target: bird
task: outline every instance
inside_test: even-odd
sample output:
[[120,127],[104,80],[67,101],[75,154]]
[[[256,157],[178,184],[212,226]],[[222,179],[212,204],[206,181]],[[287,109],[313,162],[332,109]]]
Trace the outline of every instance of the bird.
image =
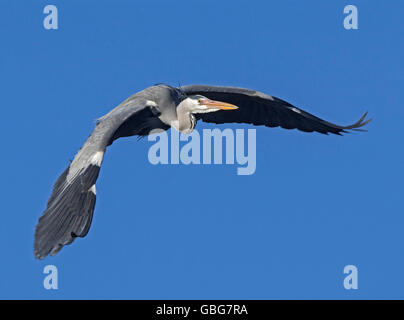
[[95,128],[68,166],[56,181],[46,207],[39,219],[35,229],[34,242],[34,256],[39,259],[55,255],[66,245],[71,244],[77,237],[86,237],[92,222],[96,199],[96,183],[107,147],[119,138],[133,136],[144,137],[158,130],[166,130],[173,128],[187,135],[194,130],[198,120],[213,124],[236,123],[245,123],[257,126],[278,127],[289,129],[297,129],[304,132],[314,132],[340,135],[352,131],[366,131],[361,128],[373,119],[366,119],[367,112],[354,124],[346,126],[337,125],[321,119],[285,101],[258,91],[242,88],[225,86],[191,85],[175,87],[165,84],[156,84],[133,95],[96,121]]

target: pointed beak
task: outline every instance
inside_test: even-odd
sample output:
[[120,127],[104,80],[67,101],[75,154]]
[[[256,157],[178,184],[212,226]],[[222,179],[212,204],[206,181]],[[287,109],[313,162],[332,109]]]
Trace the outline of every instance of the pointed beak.
[[238,109],[238,107],[229,103],[218,101],[208,99],[204,99],[202,103],[205,106],[209,109],[213,109],[228,110],[233,110]]

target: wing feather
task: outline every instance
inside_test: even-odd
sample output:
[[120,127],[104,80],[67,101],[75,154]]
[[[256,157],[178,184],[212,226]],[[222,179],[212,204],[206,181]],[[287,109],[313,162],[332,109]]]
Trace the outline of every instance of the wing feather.
[[[57,180],[55,184],[45,210],[39,220],[35,230],[34,251],[35,258],[44,259],[48,254],[54,255],[61,250],[63,246],[72,243],[76,237],[83,237],[87,235],[92,221],[96,198],[95,184],[99,174],[101,163],[107,146],[115,139],[120,137],[115,134],[121,126],[125,124],[128,119],[134,119],[138,116],[145,119],[138,119],[133,124],[141,126],[143,122],[150,121],[144,111],[147,107],[144,99],[132,97],[114,109],[99,120],[94,130],[70,164]],[[139,132],[133,127],[133,134],[144,133],[144,128]]]
[[315,131],[324,134],[332,133],[339,135],[350,130],[357,131],[366,131],[360,128],[369,123],[371,119],[365,120],[367,112],[354,124],[346,126],[341,126],[324,120],[315,116],[280,99],[260,92],[242,88],[232,87],[224,87],[201,85],[190,85],[181,87],[185,94],[190,95],[199,94],[211,99],[233,104],[239,107],[239,109],[230,111],[220,111],[209,113],[203,113],[195,115],[198,120],[219,124],[224,123],[247,123],[257,125],[264,125],[270,127],[281,127],[287,129],[297,129],[306,132],[311,132]]

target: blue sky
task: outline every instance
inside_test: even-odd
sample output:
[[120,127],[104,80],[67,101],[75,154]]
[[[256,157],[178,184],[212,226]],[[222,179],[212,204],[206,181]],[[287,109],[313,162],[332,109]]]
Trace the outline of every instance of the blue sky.
[[[19,1],[3,0],[0,4],[0,79],[2,114],[1,194],[2,198],[0,237],[2,256],[0,267],[0,298],[26,299],[404,299],[404,247],[402,122],[404,118],[403,99],[403,3],[399,1],[133,1]],[[92,228],[86,238],[77,240],[55,257],[37,261],[32,254],[34,226],[45,206],[54,182],[92,130],[96,119],[139,90],[159,82],[174,85],[200,83],[248,87],[279,97],[332,122],[347,124],[356,121],[366,109],[374,120],[368,127],[369,132],[340,136],[325,136],[281,129],[257,128],[257,170],[253,176],[237,176],[236,165],[151,165],[146,157],[151,142],[134,138],[121,139],[108,149],[97,185],[97,201]],[[44,30],[42,9],[48,4],[55,4],[59,11],[59,30]],[[350,264],[357,266],[359,273],[359,289],[347,291],[343,286],[343,267]],[[59,290],[43,289],[43,268],[49,264],[57,266],[59,273]],[[359,30],[345,30],[343,8],[349,4],[357,5],[359,13]],[[220,128],[252,128],[247,125],[229,125]],[[198,129],[214,127],[207,124],[198,124]]]

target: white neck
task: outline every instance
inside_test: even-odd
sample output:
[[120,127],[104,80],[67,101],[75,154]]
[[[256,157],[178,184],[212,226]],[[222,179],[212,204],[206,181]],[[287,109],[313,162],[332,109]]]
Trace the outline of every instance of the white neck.
[[190,98],[187,98],[181,102],[178,106],[176,110],[177,112],[177,120],[173,121],[170,125],[182,133],[187,134],[193,131],[193,124],[191,120],[191,113],[192,107],[194,103]]

